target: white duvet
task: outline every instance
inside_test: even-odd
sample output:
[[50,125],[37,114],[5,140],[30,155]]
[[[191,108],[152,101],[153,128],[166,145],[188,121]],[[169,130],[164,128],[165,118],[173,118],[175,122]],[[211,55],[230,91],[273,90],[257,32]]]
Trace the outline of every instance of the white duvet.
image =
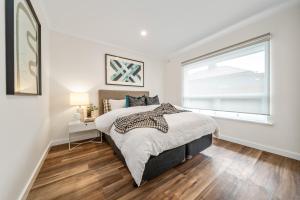
[[[131,114],[140,112],[149,111],[155,109],[159,105],[153,105],[151,106],[144,106],[125,108],[114,110],[98,117],[96,120],[96,126],[99,131],[109,134],[122,153],[125,159],[128,168],[138,186],[139,184],[140,186],[144,170],[146,164],[151,155],[156,156],[162,152],[170,149],[175,148],[190,142],[203,136],[211,133],[218,134],[218,128],[215,122],[211,117],[193,112],[183,112],[164,116],[169,126],[169,131],[165,133],[153,128],[140,128],[134,129],[125,134],[121,134],[115,131],[114,128],[113,123],[117,118]],[[175,106],[179,109],[183,109],[182,108]]]

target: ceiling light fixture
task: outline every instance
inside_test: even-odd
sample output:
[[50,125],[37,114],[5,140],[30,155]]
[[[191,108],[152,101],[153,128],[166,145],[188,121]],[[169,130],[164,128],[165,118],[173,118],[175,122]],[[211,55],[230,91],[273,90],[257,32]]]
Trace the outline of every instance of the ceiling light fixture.
[[143,35],[143,37],[147,36],[147,31],[146,30],[142,30],[140,33],[142,37]]

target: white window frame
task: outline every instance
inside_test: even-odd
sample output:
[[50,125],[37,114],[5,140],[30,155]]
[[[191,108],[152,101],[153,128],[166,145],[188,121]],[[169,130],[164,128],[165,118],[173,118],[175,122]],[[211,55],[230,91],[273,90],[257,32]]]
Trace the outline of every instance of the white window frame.
[[185,65],[189,64],[203,60],[220,55],[236,50],[240,49],[245,47],[254,45],[258,43],[267,42],[265,53],[266,53],[266,58],[265,62],[266,62],[265,74],[267,74],[266,81],[268,82],[267,85],[268,92],[267,90],[269,105],[269,115],[258,114],[244,113],[226,111],[208,110],[189,108],[184,109],[190,110],[194,112],[208,115],[217,118],[224,119],[228,119],[242,121],[272,125],[273,125],[272,112],[271,88],[271,70],[270,55],[271,47],[270,33],[265,34],[245,41],[213,52],[182,62],[182,69],[181,78],[182,82],[181,87],[181,105],[183,105],[184,97],[184,76],[183,69]]

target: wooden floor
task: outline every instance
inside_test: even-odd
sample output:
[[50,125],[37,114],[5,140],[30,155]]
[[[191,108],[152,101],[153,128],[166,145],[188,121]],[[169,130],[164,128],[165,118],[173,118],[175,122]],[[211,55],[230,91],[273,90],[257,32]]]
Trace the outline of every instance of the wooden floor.
[[265,199],[280,199],[285,200],[296,199],[300,199],[300,161],[290,159],[221,140],[214,140],[214,144],[208,149],[184,163],[170,170],[158,177],[148,182],[139,188],[135,188],[130,174],[126,167],[117,158],[108,144],[87,144],[69,152],[66,145],[58,146],[52,148],[27,199],[40,199],[44,200],[51,199],[135,199],[210,199],[239,199],[243,200],[250,199],[256,200]]

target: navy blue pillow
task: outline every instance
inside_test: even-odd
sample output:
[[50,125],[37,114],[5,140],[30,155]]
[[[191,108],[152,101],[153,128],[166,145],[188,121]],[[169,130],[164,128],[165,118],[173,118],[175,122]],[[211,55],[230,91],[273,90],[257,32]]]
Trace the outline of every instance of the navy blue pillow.
[[159,98],[157,94],[156,96],[152,97],[145,97],[146,99],[146,104],[149,105],[156,105],[160,104]]
[[[141,106],[145,106],[146,104],[146,100],[145,96],[137,97],[130,96],[126,96],[125,101],[126,106],[128,105],[128,107]],[[128,101],[128,104],[127,103]]]

